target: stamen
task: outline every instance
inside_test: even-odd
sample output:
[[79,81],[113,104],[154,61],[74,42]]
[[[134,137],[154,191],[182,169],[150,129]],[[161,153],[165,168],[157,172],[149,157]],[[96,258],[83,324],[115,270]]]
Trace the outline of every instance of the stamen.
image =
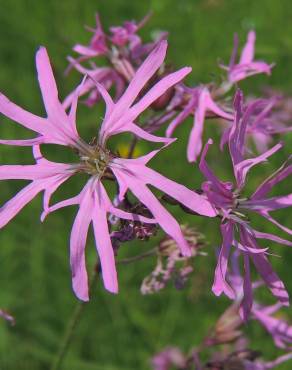
[[91,175],[96,175],[101,178],[104,174],[112,157],[111,153],[108,150],[104,149],[100,146],[95,144],[96,145],[88,145],[88,150],[84,153],[79,152],[80,159],[82,163],[81,170]]

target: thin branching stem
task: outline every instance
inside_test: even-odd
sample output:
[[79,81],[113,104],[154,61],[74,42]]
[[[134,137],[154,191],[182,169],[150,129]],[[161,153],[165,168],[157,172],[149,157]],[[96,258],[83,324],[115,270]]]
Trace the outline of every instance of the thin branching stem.
[[137,144],[138,142],[138,140],[136,136],[133,136],[133,137],[130,144],[129,149],[127,156],[128,159],[132,158]]
[[[65,331],[58,351],[54,361],[52,365],[51,370],[60,370],[65,356],[71,343],[75,330],[79,322],[87,302],[79,301],[78,302],[70,318]],[[100,269],[99,263],[97,263],[93,273],[90,280],[90,290],[91,292],[96,280],[96,278],[99,273]]]
[[[87,302],[78,301],[76,306],[68,323],[57,354],[50,370],[61,370],[62,364],[70,345],[76,328],[79,322]],[[129,264],[133,262],[141,260],[154,255],[157,253],[157,248],[154,248],[142,254],[127,258],[122,259],[117,261],[117,264]],[[93,273],[90,280],[90,290],[91,292],[96,280],[96,278],[101,271],[100,263],[97,263]]]
[[133,262],[141,260],[154,255],[157,253],[157,247],[154,248],[142,254],[127,258],[122,259],[117,261],[117,264],[129,264]]

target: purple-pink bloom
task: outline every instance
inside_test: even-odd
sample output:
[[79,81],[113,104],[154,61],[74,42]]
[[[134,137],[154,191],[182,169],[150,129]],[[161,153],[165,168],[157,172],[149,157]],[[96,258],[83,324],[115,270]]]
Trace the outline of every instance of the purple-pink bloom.
[[[110,35],[107,35],[103,30],[98,13],[96,13],[96,28],[86,27],[87,30],[93,33],[93,35],[88,45],[76,44],[72,49],[81,56],[76,61],[81,62],[94,57],[105,56],[109,56],[111,53],[111,46],[119,47],[122,48],[129,45],[129,52],[134,52],[143,45],[141,39],[136,33],[143,27],[151,15],[147,14],[138,24],[134,21],[126,21],[123,26],[116,26],[110,27]],[[147,45],[147,52],[151,51],[149,49],[150,45]],[[73,60],[71,60],[72,66],[74,66]],[[145,48],[144,54],[145,56],[146,49]],[[152,50],[153,48],[155,45],[152,45]]]
[[98,13],[95,14],[96,22],[96,28],[93,28],[87,27],[88,30],[93,33],[93,35],[90,41],[88,46],[77,44],[73,47],[73,49],[76,53],[80,54],[81,58],[79,58],[79,61],[83,61],[90,58],[102,55],[105,55],[108,51],[108,47],[106,41],[106,35],[103,30]]
[[292,165],[288,161],[278,170],[264,181],[249,198],[243,198],[241,194],[246,182],[246,176],[252,167],[267,160],[272,154],[282,148],[282,143],[276,145],[266,152],[254,158],[244,160],[246,134],[249,109],[243,110],[243,94],[238,90],[234,99],[235,120],[229,134],[229,150],[232,161],[235,180],[235,184],[228,182],[223,182],[219,180],[209,167],[206,161],[206,155],[213,140],[209,140],[203,151],[199,166],[207,181],[203,183],[202,188],[208,199],[222,217],[221,232],[223,240],[218,259],[213,287],[213,292],[217,295],[224,293],[233,300],[235,296],[233,289],[226,280],[226,275],[228,263],[228,259],[232,246],[239,250],[243,257],[244,272],[243,293],[244,294],[242,315],[246,320],[252,307],[252,286],[250,278],[250,261],[252,261],[263,280],[276,298],[284,305],[288,305],[288,294],[283,283],[273,270],[266,253],[267,248],[261,250],[256,239],[265,239],[292,247],[292,242],[281,238],[275,235],[258,231],[251,227],[250,223],[243,211],[253,211],[267,219],[291,235],[292,231],[275,220],[270,214],[274,210],[291,206],[292,202],[292,194],[267,198],[268,194],[276,184],[292,174]]
[[[187,101],[176,117],[170,122],[166,132],[166,137],[171,137],[174,131],[181,123],[185,121],[188,116],[193,115],[194,117],[193,126],[189,138],[187,149],[187,157],[189,162],[195,162],[201,151],[202,147],[203,132],[205,119],[207,115],[211,113],[217,117],[223,118],[227,120],[233,120],[233,115],[224,111],[213,99],[209,90],[206,86],[201,86],[194,88],[190,88],[181,85],[179,90],[177,90],[181,100],[183,99],[181,89],[184,88],[184,95],[187,96]],[[176,95],[170,105],[178,105],[177,99]]]
[[[248,139],[252,139],[258,152],[262,153],[268,150],[269,146],[272,142],[273,136],[291,131],[292,131],[292,127],[287,125],[290,119],[290,114],[285,111],[285,106],[282,107],[281,100],[283,99],[279,96],[274,96],[268,99],[252,99],[246,103],[246,107],[244,109],[248,111],[246,134]],[[221,148],[227,143],[231,128],[230,126],[223,133],[220,144]],[[247,151],[251,150],[247,147],[246,147]],[[285,104],[283,100],[283,105]]]
[[[87,28],[94,34],[88,46],[77,44],[72,49],[81,56],[76,59],[70,56],[68,57],[69,65],[67,72],[74,68],[83,75],[89,76],[92,78],[87,80],[80,91],[79,96],[89,94],[84,103],[88,106],[92,106],[100,100],[101,96],[94,82],[95,81],[103,85],[108,92],[113,86],[115,89],[115,101],[121,96],[127,85],[133,77],[137,68],[142,64],[144,58],[158,45],[160,41],[166,38],[166,34],[162,33],[157,39],[152,42],[144,44],[136,32],[146,23],[149,18],[150,14],[146,15],[140,23],[129,21],[125,22],[123,26],[115,27],[110,28],[111,35],[107,35],[102,28],[98,14],[96,14],[96,28]],[[64,100],[64,107],[69,107],[74,96],[74,91]],[[99,66],[95,63],[100,56],[106,59],[108,66]],[[82,65],[84,61],[89,61],[90,68]]]
[[279,315],[279,317],[275,316],[277,312],[282,306],[279,302],[271,306],[263,306],[258,304],[254,304],[252,311],[252,317],[260,323],[267,331],[272,337],[277,347],[291,350],[292,346],[291,347],[292,339],[292,326]]
[[109,37],[111,42],[116,45],[122,47],[129,43],[130,45],[130,49],[134,49],[137,46],[142,44],[141,38],[136,34],[138,30],[142,28],[149,19],[151,15],[149,12],[138,24],[134,21],[128,21],[124,22],[123,26],[116,26],[110,27],[111,36]]
[[[115,100],[120,98],[125,89],[126,84],[124,79],[113,68],[107,67],[95,67],[91,69],[84,67],[76,61],[74,61],[74,68],[78,71],[83,75],[88,77],[79,90],[79,96],[88,95],[84,101],[84,102],[88,107],[92,107],[102,98],[99,91],[96,86],[96,82],[100,83],[105,89],[109,91],[113,86],[115,89]],[[69,108],[73,101],[76,93],[73,91],[63,100],[63,105],[65,109]],[[70,57],[67,59],[73,62],[73,59]]]
[[[291,350],[291,347],[288,347],[288,344],[292,343],[292,326],[288,322],[281,318],[281,314],[275,315],[283,306],[279,301],[278,303],[268,306],[263,305],[254,300],[251,310],[251,318],[259,322],[267,331],[272,337],[277,347]],[[242,276],[239,264],[239,259],[240,255],[239,251],[235,251],[231,257],[231,262],[232,268],[228,270],[227,279],[235,294],[235,301],[226,311],[226,313],[232,312],[237,310],[244,296],[243,291],[244,279]],[[263,280],[252,282],[252,290],[254,291],[263,285]],[[236,313],[234,322],[236,323]]]
[[249,31],[247,38],[247,41],[243,49],[238,64],[236,61],[238,50],[238,37],[235,33],[234,40],[234,46],[230,60],[229,66],[225,66],[221,65],[221,67],[227,71],[228,75],[228,82],[233,84],[248,77],[256,74],[263,73],[270,75],[273,65],[270,65],[263,61],[254,60],[255,48],[256,35],[255,31]]
[[[36,55],[36,63],[40,88],[47,114],[46,118],[39,117],[26,111],[10,101],[1,93],[0,98],[0,112],[25,127],[38,133],[37,137],[27,140],[0,140],[0,144],[33,146],[36,164],[32,165],[14,165],[0,166],[0,179],[23,179],[32,181],[14,197],[0,208],[0,227],[4,226],[29,202],[39,193],[44,191],[44,209],[41,220],[49,213],[62,207],[75,205],[79,207],[72,229],[70,241],[70,259],[74,292],[80,300],[88,300],[88,280],[85,262],[85,249],[87,233],[91,222],[93,226],[97,250],[101,263],[103,280],[106,289],[115,294],[118,290],[118,284],[114,256],[106,214],[111,214],[119,218],[146,223],[156,223],[178,243],[183,254],[190,255],[190,249],[176,220],[163,206],[148,187],[149,184],[162,191],[197,213],[212,217],[217,214],[209,202],[202,196],[150,169],[146,165],[160,150],[153,151],[145,156],[134,159],[121,159],[106,148],[107,141],[110,136],[127,131],[151,141],[169,144],[172,140],[151,135],[140,128],[134,123],[135,119],[169,88],[181,80],[191,69],[183,68],[163,78],[137,101],[138,96],[146,83],[154,74],[163,62],[167,47],[167,42],[161,42],[148,57],[138,70],[127,89],[119,100],[115,103],[102,85],[96,84],[106,104],[106,111],[96,143],[88,144],[80,138],[76,126],[76,114],[79,92],[83,85],[77,88],[68,114],[59,100],[57,88],[46,49],[41,46]],[[114,206],[106,193],[103,182],[108,174],[113,174],[119,185],[119,200],[129,190],[149,209],[153,217],[151,218],[127,212]],[[50,206],[50,197],[60,185],[73,175],[80,172],[88,174],[89,178],[85,186],[77,196]],[[42,155],[39,146],[43,143],[58,144],[73,148],[78,154],[78,160],[71,164],[57,163],[46,160]]]

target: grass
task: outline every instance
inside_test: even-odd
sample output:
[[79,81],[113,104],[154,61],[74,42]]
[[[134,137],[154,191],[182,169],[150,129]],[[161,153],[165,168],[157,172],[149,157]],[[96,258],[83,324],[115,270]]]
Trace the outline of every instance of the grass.
[[[46,45],[53,62],[61,97],[65,96],[79,79],[76,73],[65,79],[63,73],[67,65],[66,58],[75,42],[87,43],[89,34],[82,28],[84,24],[93,25],[95,11],[100,12],[105,27],[119,24],[128,19],[140,19],[151,9],[155,14],[141,33],[147,38],[152,29],[168,29],[170,43],[168,59],[178,66],[191,65],[194,70],[188,82],[197,83],[220,80],[221,72],[217,65],[218,60],[228,61],[232,46],[233,32],[238,31],[242,43],[250,27],[256,29],[258,37],[257,46],[258,57],[277,64],[271,77],[258,76],[241,84],[245,92],[259,92],[262,86],[267,84],[291,94],[292,78],[292,40],[291,5],[289,0],[278,2],[271,0],[207,0],[203,1],[185,0],[179,2],[172,0],[126,2],[121,0],[101,1],[55,0],[42,1],[2,0],[0,18],[0,90],[22,106],[35,113],[44,114],[35,74],[34,55],[38,45]],[[210,241],[209,256],[197,259],[196,274],[186,290],[178,291],[170,287],[158,295],[141,296],[139,289],[142,280],[154,266],[155,260],[141,261],[136,264],[119,267],[120,294],[114,297],[104,291],[99,280],[73,339],[62,370],[118,370],[149,369],[149,358],[168,344],[177,345],[187,351],[191,345],[196,344],[226,305],[226,299],[214,297],[210,292],[215,261],[214,248],[220,241],[216,221],[207,222],[187,217],[188,222],[195,223]],[[17,325],[13,328],[0,321],[0,370],[25,370],[48,369],[56,353],[67,322],[76,304],[71,288],[68,254],[68,240],[75,209],[67,209],[50,216],[43,225],[38,221],[42,199],[38,198],[23,210],[0,234],[0,306],[10,310],[16,317]],[[191,121],[176,131],[180,140],[153,161],[153,166],[180,182],[196,187],[202,178],[197,174],[196,166],[186,164],[185,147]],[[291,251],[278,246],[274,251],[284,258],[273,258],[273,263],[292,293],[290,265],[292,261]],[[254,346],[272,359],[278,352],[263,331],[252,325],[249,329]],[[31,163],[31,155],[28,149],[1,147],[0,152],[1,163]],[[80,107],[80,122],[85,133],[90,136],[102,112],[95,110],[89,112]],[[286,139],[288,145],[284,152],[251,178],[252,186],[283,161],[289,152],[291,136]],[[22,182],[2,182],[0,196],[2,203],[22,187]],[[1,118],[1,137],[16,137],[24,132],[7,120]],[[230,178],[230,171],[226,166],[223,156],[217,156],[215,149],[212,153],[212,166],[225,178]],[[138,253],[152,247],[142,242],[135,242],[123,247],[122,256]],[[91,235],[87,247],[89,269],[95,262],[95,248]],[[218,131],[215,123],[209,123],[205,137],[214,136],[218,139]],[[182,222],[186,221],[184,214],[172,209]],[[140,150],[147,150],[152,147],[144,143]],[[278,369],[289,369],[292,365],[286,364]],[[281,216],[283,220],[288,217],[286,213]],[[286,313],[292,317],[289,308]]]

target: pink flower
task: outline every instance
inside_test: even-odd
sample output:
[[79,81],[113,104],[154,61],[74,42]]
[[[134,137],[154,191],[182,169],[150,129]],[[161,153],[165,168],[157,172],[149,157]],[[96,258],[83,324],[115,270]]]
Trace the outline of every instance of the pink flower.
[[[275,210],[292,206],[292,194],[268,198],[267,195],[276,184],[292,174],[292,166],[288,161],[278,170],[266,179],[249,198],[243,198],[241,194],[245,184],[247,174],[252,167],[264,161],[281,148],[283,144],[278,144],[260,156],[250,159],[244,159],[245,147],[245,139],[248,119],[250,112],[249,108],[242,112],[242,93],[237,91],[234,104],[236,114],[234,123],[229,134],[229,150],[233,165],[233,170],[236,182],[234,186],[231,182],[223,182],[218,179],[208,166],[205,159],[211,140],[209,140],[203,151],[199,167],[207,180],[203,183],[202,188],[208,199],[222,217],[221,231],[223,240],[214,277],[213,291],[217,296],[224,292],[230,298],[235,299],[234,292],[226,280],[225,276],[227,271],[228,259],[232,245],[240,251],[243,256],[245,274],[243,286],[244,299],[242,316],[246,319],[252,306],[252,290],[250,276],[250,260],[252,261],[262,278],[273,294],[283,305],[288,305],[288,294],[281,280],[272,269],[266,254],[267,249],[261,249],[257,243],[257,239],[266,239],[285,245],[292,246],[292,242],[281,238],[275,235],[258,231],[251,227],[243,211],[253,211],[270,221],[291,235],[292,231],[275,220],[269,213]],[[238,231],[239,241],[236,236]]]
[[[272,98],[266,99],[253,99],[247,102],[245,109],[249,111],[249,116],[247,119],[247,123],[246,134],[248,138],[253,140],[257,150],[260,153],[267,151],[269,146],[272,141],[274,135],[282,134],[287,132],[292,131],[292,127],[287,126],[287,123],[290,123],[290,113],[284,110],[289,107],[285,107],[285,101],[281,102],[282,98],[279,96],[273,96]],[[221,148],[227,143],[231,127],[229,127],[223,133],[220,144]],[[247,152],[251,150],[247,147]]]
[[[177,222],[173,217],[161,204],[147,186],[151,185],[159,189],[197,213],[211,217],[217,214],[205,198],[145,166],[160,150],[153,151],[147,155],[134,159],[119,159],[106,148],[107,141],[110,136],[127,131],[151,141],[170,144],[170,139],[158,137],[145,132],[134,123],[135,119],[169,88],[178,82],[190,72],[190,68],[184,68],[163,78],[137,101],[138,96],[146,83],[153,75],[164,60],[167,46],[166,42],[161,42],[140,67],[122,97],[115,104],[104,88],[98,84],[97,86],[106,103],[106,111],[96,143],[88,144],[79,137],[76,125],[76,112],[79,92],[83,85],[77,87],[68,115],[58,98],[58,92],[46,50],[42,46],[36,54],[36,62],[39,82],[48,118],[39,117],[22,109],[7,99],[4,95],[0,95],[0,112],[25,127],[38,133],[38,137],[27,140],[1,140],[0,143],[11,145],[33,145],[36,163],[32,165],[0,166],[0,179],[24,179],[32,181],[14,197],[0,208],[0,227],[4,226],[29,202],[39,193],[44,191],[44,208],[42,219],[49,213],[62,207],[75,205],[79,207],[72,229],[70,241],[70,258],[74,291],[78,298],[88,301],[88,280],[85,262],[85,247],[88,230],[92,222],[97,250],[101,263],[103,280],[106,289],[116,294],[118,286],[114,255],[109,232],[107,218],[108,213],[120,218],[148,223],[156,223],[177,242],[184,254],[189,255],[190,249]],[[119,200],[129,190],[149,209],[153,217],[149,218],[124,211],[114,207],[105,190],[103,182],[109,174],[113,174],[119,185]],[[78,172],[89,174],[89,179],[80,193],[74,197],[50,206],[50,197],[61,184]],[[79,154],[76,163],[69,164],[57,163],[46,160],[41,153],[38,146],[43,143],[52,143],[71,147]]]
[[[187,150],[187,157],[189,162],[195,162],[201,151],[202,147],[202,141],[204,125],[206,115],[211,113],[218,117],[220,117],[229,120],[233,120],[233,115],[222,110],[213,100],[207,87],[203,86],[200,86],[195,88],[190,88],[184,87],[184,91],[185,95],[188,95],[188,101],[179,113],[170,123],[166,131],[166,136],[171,137],[176,127],[186,120],[187,116],[194,115],[194,123],[189,138]],[[178,93],[181,98],[182,93],[179,89]],[[176,97],[174,97],[175,101]]]
[[[105,89],[109,91],[113,86],[115,89],[115,100],[120,98],[125,89],[126,85],[124,80],[113,68],[107,67],[97,67],[90,69],[84,67],[72,58],[70,57],[67,59],[73,63],[74,63],[74,68],[78,71],[83,75],[88,77],[79,90],[79,96],[87,95],[87,96],[84,102],[88,107],[92,107],[98,102],[102,99],[100,92],[96,86],[96,82],[100,83]],[[64,99],[63,104],[63,108],[68,109],[73,101],[76,93],[73,91]]]
[[[125,22],[123,26],[110,28],[112,35],[110,36],[103,31],[98,14],[96,14],[96,29],[88,28],[94,34],[88,46],[77,44],[72,49],[81,56],[76,59],[69,56],[68,59],[70,63],[67,72],[74,68],[83,75],[92,77],[86,81],[79,93],[80,96],[89,95],[85,101],[86,106],[92,106],[98,102],[101,97],[94,81],[98,82],[104,86],[108,91],[115,86],[115,99],[119,99],[125,89],[127,84],[134,76],[136,67],[140,66],[144,57],[148,55],[158,44],[162,40],[166,38],[166,34],[162,33],[157,39],[152,42],[144,44],[136,32],[146,23],[151,14],[146,15],[138,25],[135,21]],[[101,57],[105,58],[109,65],[106,67],[99,67],[94,61]],[[64,100],[64,107],[68,109],[74,96],[74,91]],[[80,63],[90,60],[90,68],[84,66]]]
[[[273,305],[267,306],[261,304],[256,301],[252,304],[251,313],[251,317],[262,325],[272,337],[277,347],[291,350],[291,347],[288,348],[288,344],[292,343],[292,326],[282,318],[280,312],[277,317],[275,314],[284,306],[279,302]],[[240,303],[243,297],[243,290],[244,280],[242,276],[239,264],[239,259],[240,255],[238,251],[235,251],[231,257],[232,269],[229,269],[227,273],[227,279],[235,294],[235,301],[226,311],[226,313],[232,312],[238,309]],[[252,283],[252,290],[254,291],[263,285],[263,282],[260,280]],[[236,315],[234,321],[237,325],[237,329],[241,323],[236,320]]]
[[[252,310],[252,315],[255,320],[262,324],[262,325],[272,337],[277,347],[291,350],[292,336],[292,326],[286,321],[280,317],[273,316],[282,306],[279,302],[271,306],[264,306],[255,304]],[[287,344],[291,345],[288,347]]]
[[229,64],[229,66],[220,66],[227,71],[228,75],[228,82],[233,84],[248,77],[256,74],[263,73],[270,75],[273,65],[269,65],[262,61],[258,61],[254,60],[255,48],[256,33],[254,31],[250,31],[247,37],[247,41],[242,51],[238,64],[236,64],[236,60],[238,48],[238,37],[235,33],[234,42],[234,47]]
[[114,26],[109,28],[111,35],[107,37],[111,43],[122,50],[125,55],[130,60],[135,64],[139,64],[141,62],[140,58],[146,55],[153,50],[157,43],[164,39],[166,39],[167,33],[165,32],[160,33],[156,39],[152,42],[144,44],[140,36],[136,33],[147,23],[151,16],[151,13],[149,13],[138,23],[134,21],[128,21],[124,22],[123,26]]
[[138,25],[135,21],[126,21],[123,26],[116,26],[110,27],[110,31],[112,35],[110,39],[112,43],[118,46],[124,46],[129,43],[132,44],[139,43],[140,45],[141,41],[140,36],[136,35],[136,34],[138,30],[144,26],[144,25],[148,20],[151,14],[147,14]]
[[[70,64],[66,71],[67,74],[73,67],[82,74],[90,76],[92,79],[89,79],[84,84],[79,92],[80,97],[86,94],[90,94],[85,101],[86,106],[92,106],[100,100],[100,95],[96,86],[92,80],[93,79],[102,84],[108,91],[112,86],[116,86],[116,98],[120,97],[125,88],[125,81],[112,67],[99,67],[92,63],[90,69],[81,65],[81,62],[84,62],[93,58],[102,57],[106,57],[110,54],[110,49],[108,45],[108,37],[103,30],[98,13],[96,13],[96,28],[87,27],[88,30],[93,33],[93,35],[88,45],[76,44],[72,49],[81,56],[76,59],[69,56],[68,60]],[[69,95],[67,96],[63,104],[66,109],[70,106],[74,97],[74,91]]]
[[96,18],[96,28],[93,28],[87,27],[88,30],[93,33],[93,35],[90,41],[88,46],[77,44],[73,47],[73,50],[77,53],[81,55],[81,60],[85,60],[94,57],[102,55],[105,55],[108,51],[108,47],[106,41],[106,35],[103,30],[98,13],[97,12],[95,16]]

